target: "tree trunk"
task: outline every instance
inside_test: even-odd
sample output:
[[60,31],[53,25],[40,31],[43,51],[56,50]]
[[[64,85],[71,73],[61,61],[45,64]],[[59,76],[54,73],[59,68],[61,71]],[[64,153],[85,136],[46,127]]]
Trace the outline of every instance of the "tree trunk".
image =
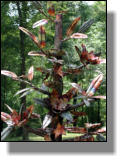
[[[77,124],[77,120],[77,116],[73,116],[73,120],[76,120],[76,121],[74,121],[73,126],[75,127]],[[78,81],[77,77],[76,76],[73,78],[73,82],[77,83]],[[77,99],[75,98],[73,100],[73,104],[76,104],[77,103]],[[76,94],[74,97],[75,97],[78,95]],[[73,110],[76,111],[76,109]]]
[[98,115],[97,122],[100,123],[101,122],[100,111],[100,100],[98,99],[97,103],[98,101]]
[[[25,63],[25,35],[20,29],[20,47],[21,63],[21,71],[20,75],[25,75],[26,68]],[[17,2],[17,6],[19,17],[19,25],[25,27],[26,18],[26,14],[27,2],[24,1],[24,2],[17,1],[16,4]],[[21,98],[21,104],[23,104],[23,107],[22,112],[25,111],[26,107],[26,97],[27,96]],[[26,129],[24,128],[22,129],[23,135],[23,140],[28,140],[28,134]],[[25,85],[22,81],[20,84],[20,89],[22,89],[26,88],[26,83]],[[20,9],[20,3],[22,3],[22,7]]]

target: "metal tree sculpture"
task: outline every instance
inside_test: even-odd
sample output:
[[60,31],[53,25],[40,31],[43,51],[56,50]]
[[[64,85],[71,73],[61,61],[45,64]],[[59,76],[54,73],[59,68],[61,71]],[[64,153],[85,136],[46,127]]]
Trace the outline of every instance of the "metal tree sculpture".
[[[39,48],[39,51],[32,51],[28,53],[28,55],[35,56],[41,56],[46,57],[48,61],[52,62],[53,66],[52,69],[44,69],[42,66],[35,69],[46,75],[45,79],[43,81],[43,85],[49,88],[51,88],[51,92],[46,91],[44,88],[39,88],[34,85],[31,81],[33,80],[34,76],[34,68],[32,65],[30,68],[27,75],[18,76],[14,73],[9,71],[3,70],[2,69],[1,74],[5,75],[12,78],[13,80],[22,82],[31,87],[17,91],[16,95],[21,94],[21,98],[22,97],[33,91],[38,91],[48,96],[44,99],[34,98],[35,102],[48,109],[49,112],[45,115],[41,128],[37,129],[32,128],[25,124],[32,118],[40,118],[40,115],[33,112],[34,108],[34,105],[30,105],[23,113],[22,111],[22,107],[20,108],[20,112],[18,113],[10,107],[6,105],[9,110],[10,110],[11,114],[8,114],[4,112],[1,112],[1,119],[9,126],[3,130],[1,136],[3,141],[8,135],[15,127],[19,127],[23,126],[30,132],[43,137],[45,141],[94,141],[93,135],[97,135],[98,140],[105,141],[105,139],[101,133],[105,133],[105,128],[98,128],[102,125],[99,123],[92,124],[86,123],[84,127],[66,127],[63,118],[70,122],[73,122],[73,118],[72,115],[79,117],[80,116],[86,116],[86,112],[77,112],[72,110],[84,105],[89,106],[91,101],[93,101],[96,99],[105,99],[105,96],[94,96],[94,94],[99,87],[101,83],[103,78],[103,74],[99,74],[96,78],[94,78],[86,92],[81,88],[79,84],[71,83],[72,88],[67,92],[63,95],[63,78],[70,74],[78,74],[82,73],[83,68],[86,68],[88,64],[96,65],[97,64],[105,63],[105,60],[102,59],[95,55],[93,51],[89,53],[86,48],[86,46],[82,43],[82,50],[75,46],[76,51],[80,57],[81,65],[75,68],[69,68],[64,72],[62,68],[64,64],[62,58],[63,55],[65,55],[65,51],[62,48],[62,44],[66,41],[70,39],[84,39],[88,36],[80,32],[76,33],[73,33],[76,25],[80,21],[80,17],[76,18],[69,27],[66,32],[66,37],[67,38],[63,39],[62,32],[62,14],[56,14],[53,4],[48,0],[48,14],[45,13],[40,3],[41,2],[36,1],[32,3],[34,3],[40,12],[40,13],[44,15],[46,19],[40,20],[33,24],[33,28],[39,27],[39,36],[38,38],[28,30],[20,26],[19,29],[29,36]],[[42,50],[46,45],[45,35],[46,33],[44,26],[50,21],[55,23],[55,29],[54,48],[47,51]],[[62,140],[62,135],[66,135],[66,131],[74,133],[81,133],[81,136],[72,139],[68,139]],[[81,100],[81,103],[77,104],[69,104],[69,101],[77,94]],[[51,76],[52,80],[47,82],[46,79]],[[89,23],[89,21],[85,23],[85,28]],[[28,79],[29,81],[25,80]],[[83,32],[83,26],[82,29]]]

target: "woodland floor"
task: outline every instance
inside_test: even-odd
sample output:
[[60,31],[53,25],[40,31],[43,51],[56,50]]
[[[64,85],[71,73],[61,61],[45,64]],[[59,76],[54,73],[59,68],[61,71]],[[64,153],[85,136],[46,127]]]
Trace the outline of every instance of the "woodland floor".
[[[33,134],[29,134],[29,141],[44,141],[44,138],[39,136],[37,136]],[[63,135],[63,140],[72,138],[82,135],[80,134],[74,133],[76,134],[72,133],[66,133],[66,135]],[[6,141],[22,141],[22,137],[9,137],[4,140]],[[95,140],[96,142],[96,139],[94,135]]]

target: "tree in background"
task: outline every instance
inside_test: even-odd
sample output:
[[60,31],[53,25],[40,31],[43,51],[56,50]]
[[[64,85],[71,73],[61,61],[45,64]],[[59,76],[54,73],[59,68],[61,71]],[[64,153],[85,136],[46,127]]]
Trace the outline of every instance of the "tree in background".
[[[105,59],[102,59],[98,56],[92,51],[88,53],[86,46],[83,44],[81,44],[82,50],[76,45],[74,47],[80,59],[81,65],[73,67],[70,64],[70,67],[65,65],[63,58],[65,59],[66,53],[67,52],[62,49],[66,42],[72,39],[87,39],[87,35],[80,33],[81,29],[85,28],[80,28],[79,32],[73,33],[76,26],[80,20],[80,17],[75,18],[71,24],[68,28],[66,32],[66,36],[63,40],[63,30],[62,15],[67,13],[65,11],[55,10],[53,2],[47,1],[47,9],[48,13],[45,12],[41,3],[39,2],[33,2],[41,13],[45,16],[46,19],[43,19],[34,23],[33,28],[39,27],[39,31],[38,38],[33,34],[29,31],[23,27],[19,27],[19,29],[28,35],[35,43],[39,47],[39,51],[32,51],[28,53],[28,55],[41,57],[45,57],[48,61],[52,63],[51,69],[42,67],[36,67],[36,70],[42,73],[45,77],[42,82],[42,86],[39,88],[31,83],[34,76],[34,68],[35,67],[31,66],[27,74],[23,74],[20,76],[18,76],[14,73],[7,70],[2,70],[1,74],[11,77],[14,80],[19,81],[31,87],[30,88],[26,88],[19,91],[15,94],[22,94],[21,98],[23,97],[31,92],[36,91],[40,92],[48,96],[48,97],[42,99],[38,98],[34,98],[34,101],[41,106],[47,108],[48,112],[43,119],[42,128],[36,129],[31,128],[27,123],[30,119],[35,118],[41,119],[38,114],[33,113],[34,105],[32,105],[25,109],[21,106],[19,114],[17,112],[7,105],[6,105],[11,112],[11,115],[4,112],[1,113],[2,120],[8,124],[8,128],[2,132],[2,140],[6,137],[14,127],[19,127],[23,126],[27,130],[38,135],[43,136],[46,141],[62,141],[62,135],[68,131],[74,133],[80,133],[83,134],[79,137],[69,139],[64,141],[94,141],[93,135],[97,135],[99,140],[105,140],[103,135],[99,134],[105,132],[105,128],[97,129],[102,124],[98,123],[92,124],[88,123],[88,118],[85,112],[79,111],[81,112],[72,111],[75,109],[84,105],[90,106],[90,102],[92,102],[98,99],[105,99],[105,96],[94,96],[95,92],[99,87],[101,83],[103,78],[103,74],[99,71],[99,75],[94,78],[89,87],[85,92],[80,85],[75,83],[71,83],[72,88],[63,94],[64,85],[63,80],[66,76],[73,75],[82,74],[83,70],[87,70],[89,65],[95,66],[99,64],[105,63]],[[47,23],[51,23],[55,25],[54,48],[44,51],[43,49],[46,45],[46,32],[45,27]],[[74,122],[72,115],[79,116],[84,116],[87,118],[87,122],[84,127],[67,127],[66,125]],[[76,94],[80,100],[80,104],[72,104],[71,100]],[[88,22],[85,24],[89,24],[89,20]],[[28,79],[29,81],[25,80]]]

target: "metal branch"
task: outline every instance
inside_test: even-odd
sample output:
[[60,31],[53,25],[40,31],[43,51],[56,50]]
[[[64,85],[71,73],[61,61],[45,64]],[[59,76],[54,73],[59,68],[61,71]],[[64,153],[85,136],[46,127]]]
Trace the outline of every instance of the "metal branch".
[[63,42],[71,39],[71,37],[66,37],[66,38],[61,41]]
[[75,109],[84,105],[86,103],[82,102],[81,103],[73,105],[69,105],[68,109],[66,111]]
[[31,83],[25,80],[23,80],[19,78],[15,79],[14,80],[22,82],[28,85],[34,89],[40,92],[49,96],[50,94],[50,93],[37,87],[36,87]]
[[66,76],[70,74],[79,74],[86,65],[81,65],[81,66],[74,68],[69,68],[65,71],[67,72],[64,72],[64,76]]
[[46,130],[40,129],[34,129],[26,125],[23,127],[26,128],[27,131],[29,132],[40,136],[43,137],[47,134]]

